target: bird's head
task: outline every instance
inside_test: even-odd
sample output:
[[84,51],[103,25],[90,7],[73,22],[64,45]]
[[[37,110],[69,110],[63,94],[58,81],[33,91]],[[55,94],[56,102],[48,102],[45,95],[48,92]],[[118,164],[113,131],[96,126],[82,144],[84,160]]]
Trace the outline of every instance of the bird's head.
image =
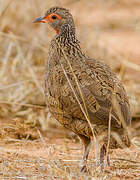
[[74,23],[73,18],[69,11],[67,9],[59,7],[53,7],[48,10],[46,12],[44,16],[37,18],[34,20],[34,23],[40,22],[44,23],[48,23],[56,32],[58,35],[59,33],[60,32],[61,32],[63,25],[68,24],[73,27],[74,30]]

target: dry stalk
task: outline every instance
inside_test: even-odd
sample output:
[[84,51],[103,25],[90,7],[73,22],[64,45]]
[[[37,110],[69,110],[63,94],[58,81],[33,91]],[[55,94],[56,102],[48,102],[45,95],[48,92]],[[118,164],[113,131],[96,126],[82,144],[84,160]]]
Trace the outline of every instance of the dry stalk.
[[24,152],[24,146],[26,145],[30,135],[29,134],[25,137],[27,138],[23,141],[21,141],[22,143],[22,145],[20,149],[18,149],[20,150],[16,152],[16,159],[14,160],[18,160],[19,157],[22,152],[23,150]]
[[2,77],[6,71],[8,64],[9,57],[10,57],[13,45],[13,43],[10,43],[7,49],[7,52],[3,60],[3,64],[0,72],[0,77]]
[[106,152],[107,150],[106,154],[106,157],[108,157],[109,149],[110,140],[111,130],[111,115],[112,107],[110,107],[109,116],[108,129],[108,138],[107,147]]
[[16,83],[10,84],[6,86],[1,86],[0,89],[1,90],[7,89],[18,86],[26,82],[29,82],[33,79],[29,79],[27,80],[21,81]]
[[5,14],[7,10],[10,6],[14,0],[10,0],[7,4],[6,6],[2,11],[0,15],[0,18],[1,20],[3,15],[4,17],[4,13]]
[[27,104],[14,102],[4,101],[0,101],[0,104],[5,104],[14,105],[23,106],[27,107],[34,108],[44,109],[45,108],[44,105],[40,106],[42,105],[37,105],[29,104],[25,103]]
[[39,129],[37,129],[37,131],[39,135],[41,141],[44,147],[45,148],[46,148],[46,144],[44,139]]
[[121,112],[120,106],[117,100],[116,93],[112,93],[112,103],[113,107],[116,111],[120,121],[121,121],[123,127],[126,131],[128,129],[125,121]]
[[[118,116],[120,121],[128,136],[131,141],[130,134],[131,133],[128,128],[121,112],[120,106],[117,100],[116,93],[113,93],[112,96],[112,103],[113,107],[117,113]],[[113,136],[119,143],[124,149],[125,147],[125,146],[121,139],[117,133],[113,132],[112,134]]]
[[23,54],[22,50],[18,42],[16,40],[16,46],[17,44],[16,48],[17,46],[17,51],[18,51],[21,58],[28,69],[29,73],[30,71],[31,76],[33,79],[36,85],[42,94],[44,95],[44,91],[37,78],[32,68],[28,62],[30,61],[31,56],[32,56],[30,52],[29,52],[27,57],[26,60]]

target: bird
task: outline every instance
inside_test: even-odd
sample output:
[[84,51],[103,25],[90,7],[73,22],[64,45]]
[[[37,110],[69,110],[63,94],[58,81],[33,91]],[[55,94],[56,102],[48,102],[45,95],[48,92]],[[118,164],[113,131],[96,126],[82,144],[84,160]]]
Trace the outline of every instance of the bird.
[[[104,167],[104,157],[107,155],[107,160],[109,167],[110,165],[109,155],[107,153],[107,147],[111,149],[130,147],[131,143],[127,129],[131,124],[131,114],[129,101],[124,87],[122,83],[111,69],[110,67],[106,65],[103,61],[92,58],[85,54],[81,47],[80,42],[77,37],[76,32],[76,28],[73,17],[68,9],[61,7],[52,7],[46,11],[44,15],[39,17],[34,20],[34,23],[48,23],[56,32],[56,34],[50,43],[46,68],[45,81],[45,97],[47,106],[51,115],[65,127],[74,132],[80,138],[84,145],[83,164],[81,171],[88,172],[87,161],[92,142],[98,137],[102,135],[102,145],[100,149],[100,164],[102,170]],[[114,133],[119,137],[120,142],[115,138]],[[113,104],[113,97],[115,98],[116,105]],[[110,133],[110,141],[108,141],[109,137],[109,131]],[[122,147],[121,142],[125,145]],[[110,132],[109,129],[109,122],[110,124]]]

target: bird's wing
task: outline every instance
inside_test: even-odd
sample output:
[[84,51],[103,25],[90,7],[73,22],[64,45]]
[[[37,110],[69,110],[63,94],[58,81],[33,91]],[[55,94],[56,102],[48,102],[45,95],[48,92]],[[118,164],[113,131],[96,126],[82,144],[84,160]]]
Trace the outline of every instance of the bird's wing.
[[[92,113],[95,121],[96,118],[101,120],[102,121],[104,120],[104,124],[108,124],[109,112],[110,108],[112,105],[112,94],[115,94],[117,102],[118,102],[124,120],[127,125],[129,125],[131,121],[130,111],[129,104],[124,87],[123,86],[116,76],[111,70],[110,68],[103,63],[102,62],[91,59],[86,59],[83,63],[82,68],[81,66],[82,71],[80,73],[77,77],[79,81],[80,87],[84,96],[84,100],[86,105],[92,121]],[[114,123],[114,126],[121,126],[121,122],[118,117],[116,110],[112,107],[112,123]],[[81,61],[80,64],[82,64]]]

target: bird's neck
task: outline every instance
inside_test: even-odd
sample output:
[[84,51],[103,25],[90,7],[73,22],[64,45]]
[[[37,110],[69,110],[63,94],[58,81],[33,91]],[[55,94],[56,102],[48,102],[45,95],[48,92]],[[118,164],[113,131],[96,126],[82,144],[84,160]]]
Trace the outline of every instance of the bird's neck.
[[[69,57],[73,57],[71,59],[75,58],[75,57],[80,59],[84,59],[86,56],[82,51],[80,45],[80,43],[76,37],[75,30],[74,26],[72,26],[68,24],[64,24],[62,28],[59,33],[60,34],[57,34],[53,40],[52,39],[51,45],[57,53],[61,56],[65,55],[64,54]],[[55,43],[55,47],[54,45]]]
[[79,42],[76,37],[75,28],[75,27],[69,24],[64,24],[61,28],[58,34],[57,33],[56,39],[58,42],[60,46],[66,46],[70,44],[75,44],[76,46],[77,42],[79,45]]

